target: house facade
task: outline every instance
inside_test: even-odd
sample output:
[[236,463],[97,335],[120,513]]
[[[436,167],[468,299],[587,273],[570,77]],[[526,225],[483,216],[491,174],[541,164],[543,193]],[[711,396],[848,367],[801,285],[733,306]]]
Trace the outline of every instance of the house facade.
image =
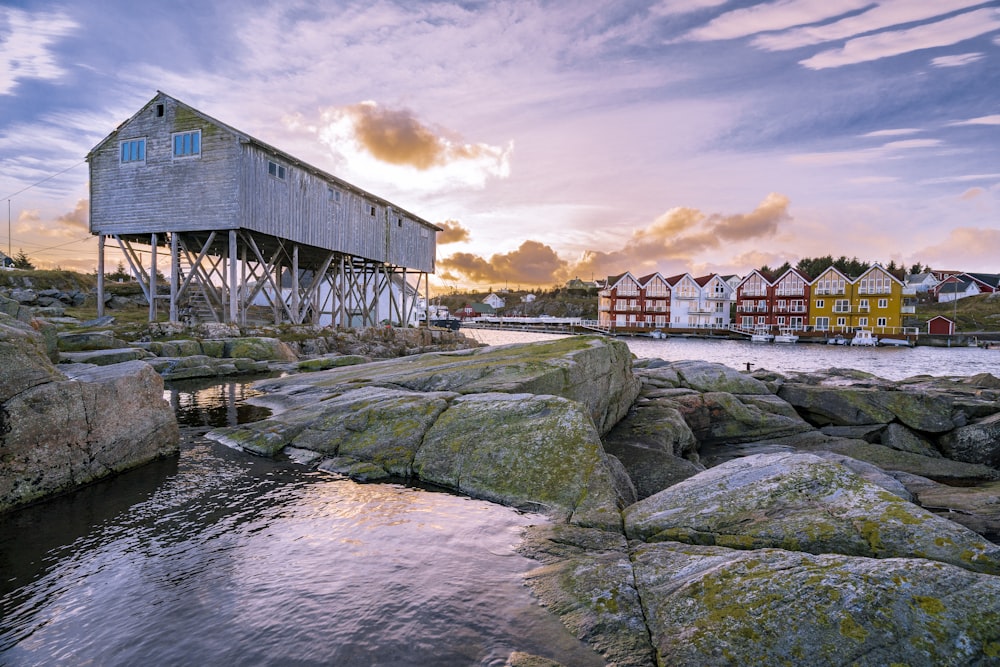
[[640,305],[640,283],[631,273],[626,271],[625,273],[608,277],[604,289],[600,290],[598,296],[598,307],[599,323],[608,326],[626,326],[635,325],[639,321]]
[[494,293],[491,293],[483,299],[483,303],[487,304],[494,308],[494,310],[499,310],[505,306],[505,300],[501,297]]
[[760,271],[754,270],[743,278],[736,287],[736,298],[735,313],[736,325],[745,330],[753,330],[759,328],[770,327],[774,324],[772,306],[773,285]]
[[902,328],[903,302],[904,294],[903,283],[879,264],[875,264],[853,281],[835,268],[831,266],[812,282],[809,315],[810,326],[819,331],[849,332],[859,329],[870,329],[877,334],[896,333]]
[[731,323],[731,305],[733,301],[734,290],[725,277],[715,274],[711,274],[693,279],[700,286],[699,304],[697,310],[689,311],[693,314],[691,318],[692,326],[699,328],[709,327],[714,328],[728,328]]

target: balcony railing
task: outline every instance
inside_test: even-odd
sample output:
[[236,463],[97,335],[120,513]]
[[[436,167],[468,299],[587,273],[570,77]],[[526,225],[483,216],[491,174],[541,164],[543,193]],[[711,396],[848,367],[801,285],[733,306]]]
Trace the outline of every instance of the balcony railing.
[[902,306],[901,309],[901,314],[915,314],[916,310],[916,306]]

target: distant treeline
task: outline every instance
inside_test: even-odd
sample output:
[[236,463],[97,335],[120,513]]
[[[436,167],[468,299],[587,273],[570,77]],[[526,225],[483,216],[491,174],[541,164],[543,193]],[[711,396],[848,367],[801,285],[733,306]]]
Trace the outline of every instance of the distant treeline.
[[[804,274],[810,279],[814,279],[827,269],[832,266],[850,278],[857,278],[872,266],[871,262],[860,260],[856,257],[848,258],[844,256],[835,259],[831,254],[821,257],[801,259],[793,266],[799,271]],[[902,281],[907,274],[918,274],[930,269],[918,262],[909,267],[909,271],[903,266],[899,266],[893,261],[881,265],[893,276]],[[785,263],[774,269],[766,265],[756,269],[765,277],[772,281],[793,267],[789,262]]]

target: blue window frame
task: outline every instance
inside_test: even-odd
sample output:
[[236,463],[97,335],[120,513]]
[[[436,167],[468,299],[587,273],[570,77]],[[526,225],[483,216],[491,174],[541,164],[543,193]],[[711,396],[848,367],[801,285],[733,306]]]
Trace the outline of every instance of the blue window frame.
[[201,155],[200,129],[193,131],[173,134],[173,157],[191,157]]
[[281,180],[285,180],[286,176],[286,168],[282,165],[276,163],[272,161],[268,161],[268,171],[270,175],[275,177]]
[[127,140],[120,142],[120,160],[122,163],[133,162],[145,162],[145,138],[137,139]]

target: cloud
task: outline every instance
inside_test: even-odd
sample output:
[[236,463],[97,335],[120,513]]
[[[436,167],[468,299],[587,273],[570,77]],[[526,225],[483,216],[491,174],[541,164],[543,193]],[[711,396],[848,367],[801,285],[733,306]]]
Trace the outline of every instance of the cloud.
[[470,238],[470,232],[457,221],[453,220],[448,220],[438,225],[443,231],[437,234],[437,245],[442,245],[459,242],[468,241]]
[[10,95],[21,80],[30,79],[53,80],[63,77],[64,71],[57,63],[51,47],[60,38],[73,32],[79,26],[64,13],[43,13],[33,14],[17,9],[0,7],[0,95]]
[[937,268],[957,267],[969,271],[996,271],[996,259],[1000,254],[1000,230],[989,228],[962,227],[952,230],[946,239],[937,244],[919,250],[912,256],[923,262],[928,263]]
[[726,4],[729,0],[662,0],[654,6],[649,9],[651,15],[658,16],[675,16],[694,12],[700,10],[712,8]]
[[771,237],[777,232],[780,224],[790,218],[788,212],[789,198],[772,192],[751,213],[727,215],[704,213],[696,209],[683,207],[674,208],[660,216],[646,227],[636,230],[620,249],[608,251],[586,250],[574,263],[561,260],[550,246],[534,241],[525,241],[516,252],[494,255],[488,260],[470,253],[458,253],[437,262],[450,279],[461,273],[474,283],[483,283],[504,281],[530,285],[544,285],[561,282],[574,275],[602,276],[613,275],[628,270],[640,273],[652,272],[666,266],[688,265],[695,254],[731,244]]
[[513,283],[531,285],[545,285],[559,280],[565,273],[567,262],[559,258],[555,251],[549,246],[532,240],[526,240],[517,250],[502,254],[494,254],[487,260],[471,253],[456,253],[438,261],[438,265],[446,271],[443,277],[455,278],[455,272],[460,273],[473,283]]
[[1000,28],[1000,10],[987,8],[969,12],[943,20],[907,29],[885,32],[850,39],[840,48],[826,50],[799,62],[805,67],[816,70],[839,67],[890,57],[919,50],[952,45],[984,34]]
[[959,197],[964,200],[970,200],[980,196],[984,195],[986,191],[980,187],[975,187],[967,189],[963,194]]
[[801,164],[824,165],[839,165],[865,163],[871,163],[879,160],[896,158],[905,151],[938,147],[943,143],[936,139],[912,139],[888,142],[877,147],[847,151],[836,151],[793,155],[789,159],[792,163]]
[[875,131],[863,134],[862,137],[874,137],[897,136],[901,136],[920,133],[922,130],[915,128],[897,128],[895,129],[890,129]]
[[943,56],[935,58],[931,61],[932,66],[941,68],[946,67],[957,67],[964,66],[982,60],[986,55],[982,53],[967,53],[948,56]]
[[993,115],[985,116],[949,123],[949,125],[954,126],[983,125],[1000,125],[1000,114],[995,114]]
[[777,1],[734,10],[720,15],[704,26],[693,30],[686,34],[684,39],[698,41],[724,40],[749,36],[760,32],[782,30],[796,26],[821,22],[870,6],[870,0],[828,0],[820,4],[812,0],[779,0]]
[[838,41],[883,30],[895,26],[926,21],[946,14],[971,8],[982,3],[977,0],[884,0],[877,3],[867,3],[867,8],[863,11],[833,22],[801,27],[777,33],[757,36],[753,41],[754,46],[771,51],[789,50],[832,41]]
[[428,190],[453,189],[457,186],[481,188],[489,178],[507,178],[510,173],[510,159],[513,148],[512,142],[506,147],[464,142],[455,133],[423,123],[410,109],[384,109],[372,101],[359,104],[330,108],[322,112],[319,123],[314,126],[304,122],[299,116],[286,119],[286,125],[292,129],[307,128],[317,134],[321,143],[329,148],[335,160],[354,171],[378,180],[389,180],[402,186]]
[[89,200],[85,199],[80,199],[77,203],[73,211],[69,212],[58,217],[56,221],[64,225],[74,228],[79,231],[89,231]]

